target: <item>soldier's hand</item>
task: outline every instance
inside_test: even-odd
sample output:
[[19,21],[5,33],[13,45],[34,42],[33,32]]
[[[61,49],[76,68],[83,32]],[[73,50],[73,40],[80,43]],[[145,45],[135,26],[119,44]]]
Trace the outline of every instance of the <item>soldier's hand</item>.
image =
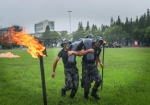
[[68,51],[68,55],[69,57],[72,53],[73,55],[73,51]]
[[52,72],[52,75],[51,75],[53,79],[55,76],[55,72]]
[[103,67],[104,67],[103,63],[100,63],[100,66]]

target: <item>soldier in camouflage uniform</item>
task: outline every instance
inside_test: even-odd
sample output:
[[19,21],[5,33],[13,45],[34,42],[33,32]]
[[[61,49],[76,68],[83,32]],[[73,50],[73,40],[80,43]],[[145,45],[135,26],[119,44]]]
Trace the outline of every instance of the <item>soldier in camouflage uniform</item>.
[[58,55],[55,60],[53,64],[52,78],[56,77],[55,76],[55,71],[57,64],[57,63],[61,57],[64,65],[65,82],[65,86],[63,88],[62,86],[61,92],[61,96],[65,96],[66,95],[66,91],[71,90],[70,97],[70,98],[74,98],[75,95],[78,89],[79,77],[78,72],[78,68],[76,66],[76,62],[70,65],[69,63],[68,65],[68,56],[69,42],[68,40],[64,40],[61,45],[63,48],[58,54]]
[[[91,96],[93,96],[95,99],[100,100],[100,98],[97,93],[97,90],[100,85],[101,85],[102,81],[101,75],[100,74],[97,68],[95,63],[96,61],[97,55],[98,57],[96,49],[97,47],[96,40],[93,45],[93,49],[95,50],[94,55],[94,59],[92,61],[88,61],[86,58],[86,54],[83,55],[82,62],[82,74],[81,85],[84,89],[84,96],[87,100],[89,98],[88,93],[89,95],[89,91],[91,87],[91,79],[95,81],[95,83],[92,89]],[[81,50],[79,55],[82,55],[82,51],[84,50]],[[89,36],[85,37],[88,38],[88,37]],[[91,35],[90,36],[91,38]]]

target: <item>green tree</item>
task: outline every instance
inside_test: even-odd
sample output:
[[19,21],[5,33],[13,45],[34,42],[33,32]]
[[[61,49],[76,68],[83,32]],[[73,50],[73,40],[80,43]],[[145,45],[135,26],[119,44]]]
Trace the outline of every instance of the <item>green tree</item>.
[[50,34],[51,38],[51,43],[57,45],[58,41],[60,40],[60,36],[56,31],[52,31]]
[[93,34],[95,38],[96,37],[101,37],[99,36],[103,37],[102,31],[100,30],[95,30]]
[[145,38],[150,38],[150,26],[146,28],[145,31]]
[[68,39],[68,34],[67,33],[69,32],[65,31],[62,31],[60,32],[61,36],[60,34],[61,39]]
[[49,26],[47,26],[45,32],[42,34],[41,39],[45,40],[46,39],[51,39],[51,35],[50,37],[51,33]]
[[110,27],[114,26],[115,24],[113,17],[111,17],[110,23]]
[[85,31],[83,30],[78,30],[72,33],[73,37],[73,42],[76,41],[77,41],[81,38],[85,37],[86,35],[85,36]]
[[121,20],[119,14],[118,16],[118,20],[116,21],[116,25],[121,25]]
[[146,45],[150,45],[150,26],[145,29],[145,33],[144,37],[146,38]]
[[118,25],[114,25],[114,26],[106,29],[104,33],[103,31],[103,36],[107,41],[108,43],[112,43],[116,41],[119,43],[122,43],[122,41],[124,37],[124,32],[122,27]]
[[110,27],[106,25],[103,25],[102,23],[101,28],[102,33],[103,32],[108,28]]
[[132,20],[132,19],[131,17],[129,24],[130,29],[129,27],[130,38],[133,43],[133,34],[134,36],[133,31],[135,28],[135,24]]
[[87,22],[86,30],[90,30],[89,22]]
[[133,33],[133,39],[135,40],[139,40],[140,38],[141,33],[140,29],[136,28],[134,29],[132,35]]
[[57,45],[55,44],[57,44],[59,39],[60,39],[60,35],[55,31],[50,31],[50,30],[49,26],[47,26],[45,31],[42,35],[40,39],[44,41],[44,45],[46,46],[53,47],[53,44]]
[[124,26],[124,30],[126,34],[124,35],[125,37],[125,42],[128,47],[128,43],[131,39],[130,36],[131,38],[130,27],[130,23],[128,19],[128,17],[126,17],[126,20]]
[[150,25],[150,16],[149,9],[147,9],[147,13],[146,22],[146,27],[149,27]]
[[145,29],[146,27],[146,14],[145,14],[141,16],[139,20],[139,28],[141,29]]
[[135,28],[139,28],[138,24],[139,24],[138,16],[136,16],[135,24]]
[[97,30],[97,26],[93,24],[92,27],[91,32],[92,30],[92,34],[94,34],[94,30],[95,32]]
[[78,29],[78,30],[83,31],[84,30],[82,24],[82,22],[79,22]]

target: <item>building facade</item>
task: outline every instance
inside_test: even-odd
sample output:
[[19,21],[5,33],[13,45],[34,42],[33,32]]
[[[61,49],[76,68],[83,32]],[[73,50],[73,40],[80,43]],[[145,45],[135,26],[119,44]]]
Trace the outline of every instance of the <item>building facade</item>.
[[40,32],[45,32],[45,30],[47,26],[48,25],[51,31],[54,31],[55,29],[55,22],[53,21],[46,20],[42,21],[37,23],[36,22],[34,27],[35,33]]
[[23,27],[22,26],[14,25],[13,26],[2,28],[0,28],[0,36],[4,36],[4,33],[9,33],[11,27],[12,29],[13,27],[13,30],[18,32],[23,30]]
[[35,32],[35,36],[37,33],[38,37],[39,37],[41,33],[45,32],[47,26],[49,26],[50,30],[51,31],[55,31],[55,22],[53,21],[45,20],[37,23],[35,23],[34,28]]

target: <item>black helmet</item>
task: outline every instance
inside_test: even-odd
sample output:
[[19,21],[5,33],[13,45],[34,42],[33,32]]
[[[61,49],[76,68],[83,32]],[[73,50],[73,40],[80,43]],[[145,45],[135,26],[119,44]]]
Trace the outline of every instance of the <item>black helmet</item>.
[[83,39],[84,38],[79,38],[79,41],[82,41]]
[[96,39],[92,39],[92,43],[95,43],[96,41]]
[[61,44],[61,47],[63,47],[63,43],[64,44],[68,43],[71,44],[71,40],[70,42],[67,38],[66,40],[63,40]]
[[85,38],[93,38],[93,35],[91,34],[87,34],[89,35],[85,36]]

